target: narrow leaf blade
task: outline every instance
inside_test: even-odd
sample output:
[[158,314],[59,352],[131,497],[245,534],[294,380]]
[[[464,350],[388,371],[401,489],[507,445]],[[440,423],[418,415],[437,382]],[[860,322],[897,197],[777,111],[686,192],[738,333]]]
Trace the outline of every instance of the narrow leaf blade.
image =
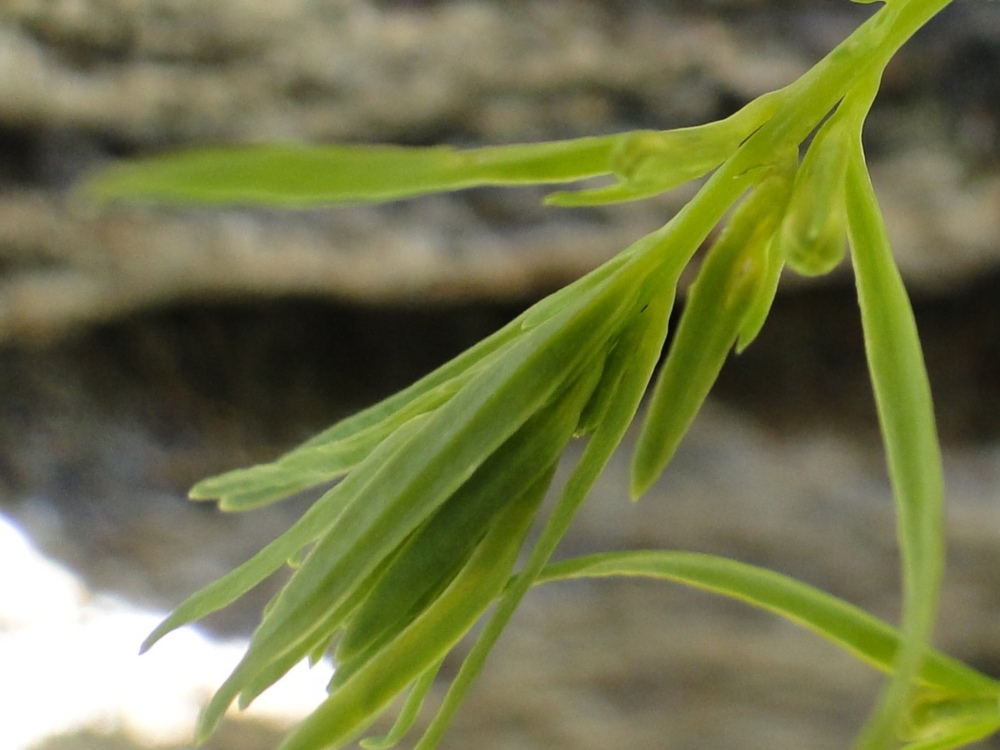
[[386,201],[483,185],[514,185],[573,181],[609,172],[610,152],[620,136],[603,136],[562,141],[461,150],[445,146],[415,147],[384,145],[269,145],[195,149],[117,164],[92,177],[81,189],[84,198],[99,205],[115,199],[161,203],[233,204],[302,207],[319,204]]
[[[722,557],[700,553],[656,550],[603,553],[564,561],[545,567],[537,583],[590,577],[635,576],[668,579],[723,595],[775,613],[831,641],[883,672],[892,672],[900,644],[900,635],[895,629],[861,609],[818,589],[773,571]],[[923,684],[961,695],[1000,695],[1000,684],[958,661],[935,651],[930,651],[921,668],[919,678]]]
[[911,681],[920,668],[920,661],[931,639],[937,611],[944,560],[943,506],[944,498],[943,472],[930,387],[913,313],[891,251],[887,233],[869,177],[858,132],[854,141],[847,170],[846,200],[850,243],[870,374],[896,507],[903,584],[902,643],[894,675],[860,739],[860,748],[882,748],[899,723],[912,690]]

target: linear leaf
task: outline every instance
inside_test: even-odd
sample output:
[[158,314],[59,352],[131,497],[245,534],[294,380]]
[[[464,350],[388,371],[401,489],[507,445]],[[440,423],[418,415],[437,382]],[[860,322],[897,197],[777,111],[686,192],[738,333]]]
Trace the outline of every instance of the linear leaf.
[[[329,532],[318,542],[277,598],[274,606],[259,626],[244,657],[224,687],[227,695],[253,679],[254,672],[313,641],[312,631],[392,549],[448,499],[492,452],[571,379],[620,324],[620,316],[631,309],[634,285],[632,273],[622,273],[607,281],[601,293],[588,298],[524,335],[496,367],[484,371],[443,406],[425,418],[419,437],[385,460],[367,483],[359,487],[353,472],[340,485],[355,497]],[[207,733],[225,709],[221,698],[202,726]]]
[[359,743],[363,750],[387,750],[399,743],[412,727],[418,717],[424,701],[443,662],[443,658],[424,672],[415,682],[391,730],[383,737],[367,737]]
[[257,508],[293,493],[334,479],[345,474],[359,464],[391,433],[407,422],[438,407],[454,394],[475,372],[471,369],[425,392],[380,421],[367,427],[357,421],[358,431],[332,442],[312,442],[301,446],[273,462],[231,471],[199,482],[189,491],[192,499],[218,499],[219,508],[228,512],[240,512]]
[[[384,560],[335,608],[324,615],[318,625],[313,626],[311,635],[294,649],[287,650],[257,671],[246,681],[241,690],[234,690],[235,683],[225,687],[212,700],[227,706],[238,693],[238,705],[241,710],[247,707],[298,663],[305,660],[314,665],[329,653],[332,646],[338,639],[345,623],[356,611],[368,592],[383,575],[396,558],[396,554],[392,554]],[[270,610],[275,599],[271,599],[264,611],[265,617]]]
[[112,166],[91,178],[82,188],[82,197],[98,205],[116,199],[162,203],[235,204],[264,204],[294,207],[347,202],[380,202],[483,185],[517,185],[574,181],[610,172],[610,152],[621,136],[613,135],[558,141],[460,150],[445,146],[415,147],[384,145],[278,145],[205,148],[145,158]]
[[635,248],[644,246],[644,238],[594,270],[537,303],[498,331],[398,393],[335,424],[270,463],[235,470],[200,481],[190,492],[193,499],[219,499],[222,509],[236,511],[258,507],[306,488],[332,479],[349,470],[377,440],[409,417],[436,407],[461,387],[482,368],[502,355],[512,341],[595,292],[612,275],[631,260]]
[[528,530],[555,472],[552,466],[548,472],[524,490],[517,500],[504,508],[468,563],[438,599],[377,655],[330,696],[285,739],[279,750],[311,750],[340,747],[366,728],[405,687],[441,660],[472,626],[503,588]]
[[[602,553],[552,564],[544,569],[538,579],[538,583],[588,577],[636,576],[668,579],[727,596],[775,613],[822,636],[883,672],[891,673],[899,650],[900,635],[894,628],[857,607],[818,589],[773,571],[722,557],[699,553],[655,550]],[[960,662],[938,652],[930,651],[919,672],[920,683],[961,695],[999,695],[1000,684]]]
[[[244,563],[194,594],[177,607],[146,639],[141,649],[144,653],[157,641],[172,630],[195,621],[230,604],[284,565],[286,561],[303,547],[318,538],[335,520],[352,497],[345,493],[341,484],[327,492],[313,504],[293,526]],[[382,458],[392,455],[417,434],[421,419],[417,418],[403,426],[380,446],[369,465],[367,472],[373,472]]]
[[480,672],[491,650],[522,599],[568,529],[575,514],[621,441],[638,408],[660,354],[667,331],[677,280],[683,264],[663,266],[645,279],[640,300],[648,300],[637,314],[628,333],[611,353],[604,369],[620,374],[615,391],[617,398],[606,410],[606,418],[597,425],[564,488],[524,567],[504,591],[495,611],[473,646],[452,683],[438,712],[416,746],[416,750],[431,750],[439,742],[476,677]]
[[640,497],[662,473],[707,396],[760,293],[763,283],[767,281],[768,251],[790,183],[788,171],[782,167],[764,178],[736,210],[732,218],[710,251],[689,290],[688,299],[673,342],[653,392],[643,426],[636,444],[632,467],[632,498]]
[[780,249],[776,240],[772,238],[765,256],[765,266],[758,289],[740,326],[734,352],[740,354],[754,341],[762,329],[775,298],[784,266]]
[[816,276],[828,273],[844,259],[847,242],[844,197],[848,150],[850,146],[851,110],[846,114],[838,110],[821,127],[814,137],[798,171],[788,204],[787,211],[777,236],[785,261],[794,272],[807,276]]
[[[853,140],[847,172],[846,200],[849,235],[868,363],[895,502],[903,581],[902,646],[894,676],[861,739],[860,747],[883,747],[906,704],[919,663],[933,631],[944,564],[943,504],[944,482],[930,387],[913,313],[889,243],[888,236],[866,168],[859,129]],[[877,80],[868,85],[877,90]]]
[[590,396],[600,373],[600,367],[591,367],[566,394],[531,418],[519,431],[505,442],[441,508],[424,527],[413,535],[382,578],[377,581],[349,622],[335,654],[339,667],[334,679],[335,686],[343,682],[421,611],[461,568],[484,535],[495,517],[525,484],[529,484],[555,463],[573,434],[585,402]]
[[943,736],[916,741],[905,745],[903,750],[955,750],[991,736],[1000,730],[1000,718],[992,718],[973,723],[966,724]]

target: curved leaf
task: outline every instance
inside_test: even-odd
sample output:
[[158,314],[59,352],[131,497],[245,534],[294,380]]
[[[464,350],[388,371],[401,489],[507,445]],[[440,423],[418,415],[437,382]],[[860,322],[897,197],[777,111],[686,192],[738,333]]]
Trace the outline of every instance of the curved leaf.
[[782,255],[790,268],[801,275],[816,276],[828,273],[842,261],[846,253],[847,237],[844,196],[850,134],[853,112],[844,113],[838,109],[817,132],[799,168],[778,236]]
[[658,359],[667,332],[677,279],[683,263],[672,266],[663,266],[642,284],[640,301],[647,300],[625,334],[609,356],[604,371],[618,374],[616,379],[604,379],[603,385],[616,397],[603,409],[605,416],[595,428],[570,476],[523,569],[510,583],[499,601],[495,612],[480,634],[451,685],[440,708],[414,750],[430,750],[437,745],[483,666],[491,650],[522,599],[568,529],[577,511],[623,438],[638,408]]
[[634,250],[646,246],[646,237],[594,270],[537,303],[496,332],[403,390],[333,425],[270,463],[230,471],[201,481],[190,490],[192,499],[203,500],[217,499],[223,510],[239,511],[260,507],[296,492],[335,478],[354,467],[380,439],[411,417],[436,408],[491,362],[502,356],[514,340],[571,307],[582,303],[588,295],[599,293],[600,287],[625,265],[633,260]]
[[[604,553],[569,560],[547,566],[537,578],[538,583],[589,577],[634,576],[668,579],[727,596],[775,613],[818,634],[887,674],[893,670],[900,643],[900,635],[894,628],[857,607],[818,589],[773,571],[722,557],[700,553],[653,550]],[[1000,684],[960,662],[935,651],[929,651],[917,676],[922,684],[960,695],[1000,696]]]
[[[315,502],[291,528],[266,546],[247,561],[192,595],[174,610],[144,641],[140,652],[145,652],[157,641],[172,630],[200,619],[211,613],[227,606],[283,566],[285,562],[305,546],[319,538],[352,499],[341,484],[331,489]],[[402,426],[377,449],[364,472],[373,473],[384,458],[392,455],[419,433],[421,417]]]
[[406,544],[351,617],[336,651],[338,666],[333,685],[342,683],[419,613],[461,568],[487,531],[494,518],[525,484],[530,484],[557,461],[574,432],[584,405],[592,393],[601,368],[593,366],[557,401],[534,416],[478,468],[476,472]]
[[224,712],[227,702],[261,671],[291,652],[306,654],[315,647],[317,631],[366,576],[418,526],[430,517],[507,438],[575,377],[621,324],[621,317],[631,311],[635,293],[632,273],[621,273],[608,280],[602,290],[526,333],[494,367],[483,371],[443,406],[426,416],[418,439],[412,440],[379,464],[378,469],[362,483],[352,471],[339,486],[353,498],[332,528],[320,539],[280,594],[254,634],[246,654],[210,706],[201,730],[207,734]]
[[783,163],[765,177],[736,210],[732,218],[706,257],[697,277],[690,287],[687,302],[665,363],[655,385],[643,426],[636,444],[632,466],[632,498],[640,497],[662,473],[704,401],[768,279],[768,250],[787,195],[791,176]]
[[359,744],[364,750],[387,750],[399,743],[411,728],[418,717],[425,698],[431,688],[444,660],[443,659],[424,672],[415,682],[393,726],[385,736],[364,738]]
[[[861,739],[861,747],[881,748],[895,730],[912,689],[910,684],[933,632],[944,565],[943,505],[944,499],[943,472],[930,387],[913,313],[889,243],[888,235],[866,167],[860,133],[863,117],[859,117],[849,152],[846,181],[848,228],[868,364],[897,514],[897,536],[900,547],[903,589],[901,629],[904,638],[894,676]],[[856,106],[865,113],[878,88],[878,77],[859,87]]]
[[469,562],[438,599],[381,651],[361,668],[340,688],[335,691],[284,740],[279,750],[311,750],[341,747],[366,728],[406,686],[422,675],[442,659],[478,619],[503,588],[528,530],[555,472],[553,468],[523,491],[516,501],[504,508]]

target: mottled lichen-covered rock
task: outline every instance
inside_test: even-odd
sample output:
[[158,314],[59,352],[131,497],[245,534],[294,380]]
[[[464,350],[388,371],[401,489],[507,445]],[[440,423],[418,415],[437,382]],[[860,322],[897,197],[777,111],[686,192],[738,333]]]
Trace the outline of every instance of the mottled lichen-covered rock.
[[[207,143],[369,141],[470,145],[544,139],[697,123],[722,116],[758,94],[792,81],[871,10],[850,4],[774,3],[427,2],[208,0],[82,0],[53,3],[13,0],[0,8],[0,339],[57,336],[68,328],[186,299],[315,295],[377,303],[533,296],[574,277],[664,220],[684,196],[674,195],[629,207],[581,211],[541,210],[538,191],[478,191],[379,209],[318,211],[293,216],[243,211],[169,211],[120,208],[95,216],[68,200],[73,182],[112,158]],[[997,40],[998,9],[969,3],[957,5],[892,65],[871,135],[875,174],[905,270],[915,283],[939,287],[997,265],[1000,255],[1000,179],[997,166]]]

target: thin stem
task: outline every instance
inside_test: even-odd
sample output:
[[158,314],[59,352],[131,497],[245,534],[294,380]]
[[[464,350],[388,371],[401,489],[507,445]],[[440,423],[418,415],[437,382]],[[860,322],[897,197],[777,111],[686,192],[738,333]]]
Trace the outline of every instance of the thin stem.
[[776,96],[781,102],[776,111],[710,178],[706,183],[670,222],[651,236],[658,240],[645,248],[659,254],[670,253],[670,263],[677,260],[676,252],[687,253],[684,262],[688,260],[737,199],[754,182],[756,170],[773,162],[776,153],[798,146],[859,80],[879,76],[889,60],[912,35],[952,1],[950,0],[912,0],[908,3],[895,0],[875,14],[799,79],[767,97]]
[[[868,750],[886,747],[891,743],[933,631],[944,564],[943,519],[943,473],[929,382],[912,309],[891,251],[886,230],[864,160],[859,127],[853,139],[847,177],[847,208],[850,238],[870,372],[896,506],[903,584],[902,640],[893,678],[856,746]],[[873,98],[879,82],[871,80],[859,97]]]

